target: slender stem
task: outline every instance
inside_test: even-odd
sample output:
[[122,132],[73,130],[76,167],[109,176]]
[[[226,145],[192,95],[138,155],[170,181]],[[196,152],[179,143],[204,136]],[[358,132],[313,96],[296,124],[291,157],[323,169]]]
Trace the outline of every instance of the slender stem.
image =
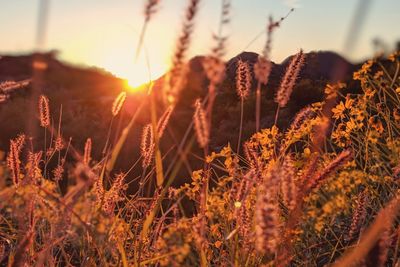
[[47,143],[46,138],[47,140],[47,134],[46,127],[44,127],[44,155],[45,159],[44,174],[43,173],[44,178],[46,178],[47,164]]
[[261,99],[261,83],[258,81],[256,93],[256,132],[259,132],[260,128],[260,117]]
[[245,99],[241,98],[241,106],[240,123],[239,134],[237,148],[237,154],[239,154],[240,150],[241,139],[243,123],[243,110],[244,100]]
[[278,119],[279,115],[280,107],[279,104],[276,111],[274,124],[276,127]]
[[109,128],[108,130],[107,137],[105,145],[103,149],[103,158],[107,153],[107,151],[110,139],[112,126],[114,118],[114,116],[113,116],[110,122]]
[[148,22],[148,20],[145,20],[141,30],[141,32],[140,34],[138,43],[135,55],[135,62],[136,62],[139,56],[142,45],[143,45],[145,33],[147,28]]

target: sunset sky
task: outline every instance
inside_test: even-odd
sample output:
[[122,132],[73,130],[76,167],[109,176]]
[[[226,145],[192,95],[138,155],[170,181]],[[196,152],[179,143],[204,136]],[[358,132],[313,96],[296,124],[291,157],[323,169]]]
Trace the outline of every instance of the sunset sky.
[[[130,80],[132,84],[138,85],[148,79],[143,53],[137,62],[133,60],[143,19],[143,0],[72,0],[62,1],[58,0],[50,2],[45,45],[45,49],[56,49],[61,51],[61,59],[74,63],[100,67],[105,69],[120,77]],[[354,0],[306,0],[292,1],[270,0],[232,0],[232,21],[225,33],[229,35],[227,59],[245,50],[261,52],[266,36],[262,36],[249,46],[249,42],[264,30],[267,19],[270,14],[277,18],[286,14],[292,5],[297,8],[274,35],[272,57],[273,61],[279,62],[302,47],[305,51],[318,50],[330,50],[341,52],[358,2]],[[35,46],[39,0],[0,0],[0,54],[31,52]],[[149,51],[149,59],[152,77],[155,78],[165,72],[168,67],[174,45],[180,30],[180,25],[187,0],[161,0],[159,11],[151,22],[147,31],[145,41],[145,49]],[[396,29],[400,23],[400,0],[372,0],[371,5],[357,43],[352,53],[346,56],[353,61],[360,60],[372,54],[372,39],[379,37],[392,47],[400,37],[400,31]],[[206,54],[212,45],[211,34],[217,29],[220,9],[220,0],[205,0],[201,2],[189,56]]]

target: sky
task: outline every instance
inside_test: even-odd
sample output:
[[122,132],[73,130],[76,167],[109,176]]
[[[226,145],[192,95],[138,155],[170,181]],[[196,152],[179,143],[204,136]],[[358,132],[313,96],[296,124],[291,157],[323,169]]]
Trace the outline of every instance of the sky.
[[[146,0],[49,0],[49,10],[43,49],[48,50],[55,49],[60,51],[60,59],[75,64],[100,67],[119,77],[129,80],[133,86],[148,81],[148,66],[150,67],[151,77],[155,79],[168,69],[176,41],[180,31],[185,8],[189,0],[161,0],[158,10],[148,26],[145,37],[144,48],[139,58],[135,61],[135,53],[143,21],[143,7]],[[372,40],[378,37],[393,48],[396,41],[400,39],[400,32],[397,28],[400,23],[400,0],[372,0],[356,42],[351,51],[343,50],[359,0],[232,0],[231,22],[223,31],[228,37],[226,60],[243,51],[261,52],[265,42],[265,35],[261,34],[265,29],[269,14],[278,19],[287,14],[291,7],[296,8],[274,34],[271,59],[275,62],[280,62],[290,55],[295,53],[301,48],[306,51],[329,50],[341,53],[346,52],[345,56],[352,61],[358,61],[370,57],[373,53]],[[40,0],[0,0],[0,54],[28,53],[37,48],[35,42]],[[188,57],[207,54],[212,46],[212,35],[218,28],[221,0],[201,0]],[[256,36],[260,37],[252,42]]]

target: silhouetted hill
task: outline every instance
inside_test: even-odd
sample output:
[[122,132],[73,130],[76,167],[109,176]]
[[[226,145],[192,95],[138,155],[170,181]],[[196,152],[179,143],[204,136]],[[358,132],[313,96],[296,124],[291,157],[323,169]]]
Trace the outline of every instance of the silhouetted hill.
[[[60,61],[51,53],[40,55],[47,65],[44,75],[42,92],[49,97],[53,121],[57,126],[61,104],[62,106],[62,133],[67,138],[72,137],[72,144],[81,149],[87,137],[91,137],[95,148],[94,158],[98,157],[104,144],[111,119],[111,105],[115,97],[124,87],[124,81],[102,70],[73,66]],[[331,52],[312,52],[306,54],[306,61],[287,107],[281,109],[278,123],[279,127],[286,127],[298,110],[311,103],[322,100],[325,84],[330,81],[337,66],[345,67],[345,76],[348,81],[356,67],[339,55]],[[253,66],[259,54],[249,52],[244,52],[227,61],[226,80],[219,86],[213,116],[212,149],[218,149],[229,142],[234,146],[236,145],[240,113],[240,102],[235,90],[235,81],[236,63],[239,58]],[[171,146],[180,142],[193,116],[193,103],[195,99],[206,95],[208,82],[203,70],[202,61],[204,57],[198,56],[189,60],[189,71],[186,85],[163,140],[162,147],[163,151],[168,151]],[[0,121],[2,128],[0,135],[0,150],[7,150],[9,140],[25,130],[27,122],[33,116],[27,116],[28,97],[31,89],[31,85],[21,89],[4,103],[0,103]],[[291,57],[289,57],[279,64],[273,63],[269,83],[262,87],[261,127],[269,127],[273,124],[276,107],[274,96]],[[31,78],[34,55],[23,55],[19,56],[1,56],[0,61],[0,82],[8,80],[22,80]],[[139,156],[138,144],[139,144],[142,126],[149,122],[149,112],[147,107],[138,118],[135,129],[129,135],[127,143],[121,154],[122,161],[118,165],[121,169],[131,165],[133,160]],[[117,133],[126,124],[144,98],[145,92],[129,93],[123,113],[113,124],[113,132]],[[245,102],[244,111],[245,122],[243,131],[244,139],[249,137],[255,132],[255,95],[253,92]],[[161,95],[164,76],[155,82],[155,89],[159,93],[158,113],[162,113],[165,107]],[[35,137],[36,141],[42,139],[40,135]],[[257,82],[253,80],[253,91]],[[112,136],[112,141],[117,137]],[[38,143],[39,148],[43,145]]]

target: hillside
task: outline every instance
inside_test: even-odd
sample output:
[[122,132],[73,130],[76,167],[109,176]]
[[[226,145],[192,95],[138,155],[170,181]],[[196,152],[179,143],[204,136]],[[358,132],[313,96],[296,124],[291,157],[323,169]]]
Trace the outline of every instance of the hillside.
[[[62,132],[65,137],[72,137],[72,142],[77,148],[82,148],[86,138],[91,137],[97,148],[94,152],[94,158],[99,155],[107,133],[108,126],[112,116],[110,110],[112,102],[119,91],[125,89],[124,81],[102,70],[69,65],[56,59],[54,54],[43,54],[48,66],[44,76],[44,86],[41,92],[49,97],[53,120],[58,123],[59,112],[62,104]],[[287,107],[280,112],[279,126],[286,127],[295,113],[300,109],[308,104],[322,100],[325,84],[332,79],[331,75],[338,62],[346,65],[347,71],[346,77],[349,81],[355,67],[340,56],[331,52],[312,52],[307,54],[306,61]],[[213,116],[213,131],[219,135],[211,133],[213,150],[217,150],[228,142],[234,145],[237,141],[236,133],[239,126],[238,116],[240,111],[238,97],[235,90],[234,78],[236,67],[236,62],[239,58],[252,64],[256,61],[258,54],[250,52],[244,52],[227,61],[227,71],[226,80],[220,85]],[[163,140],[162,147],[167,151],[170,147],[181,139],[193,115],[193,103],[195,99],[206,94],[207,82],[201,62],[203,57],[199,56],[189,60],[190,69],[187,83],[184,91],[170,122],[167,136]],[[2,127],[0,138],[0,150],[8,150],[9,140],[25,130],[26,124],[30,117],[25,113],[31,87],[29,86],[10,92],[10,98],[0,105],[0,120]],[[280,64],[273,63],[272,70],[269,83],[262,88],[262,102],[261,127],[268,127],[272,125],[276,107],[273,98],[289,61],[289,57]],[[0,60],[0,81],[29,79],[32,75],[32,65],[33,55],[23,55],[19,56],[2,56]],[[120,163],[121,167],[127,167],[132,159],[139,155],[138,147],[140,140],[142,126],[149,122],[148,112],[144,111],[138,118],[136,130],[131,132],[126,147],[122,150],[121,158],[130,159]],[[119,129],[126,124],[142,99],[143,94],[139,93],[128,93],[125,109],[121,117],[113,126]],[[246,102],[244,111],[245,123],[243,133],[246,139],[254,133],[254,112],[255,98],[253,93]],[[156,83],[156,90],[162,89],[162,76]],[[159,103],[158,107],[161,115],[164,108],[164,103]],[[36,136],[36,140],[41,140],[40,136]],[[253,82],[253,90],[257,83]],[[135,150],[135,155],[129,154]]]

